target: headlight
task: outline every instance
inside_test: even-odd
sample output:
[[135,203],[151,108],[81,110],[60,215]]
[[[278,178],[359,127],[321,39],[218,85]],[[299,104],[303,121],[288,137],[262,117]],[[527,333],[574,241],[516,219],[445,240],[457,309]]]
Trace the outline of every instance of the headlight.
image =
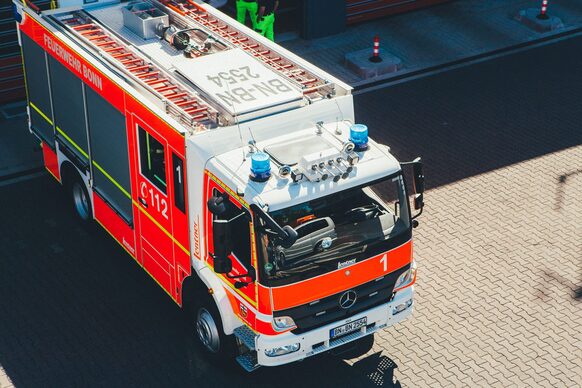
[[281,317],[274,317],[273,324],[273,329],[277,331],[284,331],[296,327],[296,325],[294,321],[291,317],[285,316]]
[[413,284],[416,279],[416,262],[412,261],[410,268],[399,276],[394,287],[394,291],[397,291]]
[[283,355],[295,352],[299,350],[300,348],[300,343],[296,343],[294,344],[288,345],[270,349],[266,349],[265,351],[265,355],[269,357],[274,357]]

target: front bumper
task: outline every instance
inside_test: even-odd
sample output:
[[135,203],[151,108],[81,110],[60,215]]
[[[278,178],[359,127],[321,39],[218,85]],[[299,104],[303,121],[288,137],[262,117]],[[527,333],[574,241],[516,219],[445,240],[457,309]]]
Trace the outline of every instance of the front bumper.
[[[400,322],[411,316],[413,311],[413,304],[393,316],[393,310],[398,306],[413,300],[414,287],[412,286],[397,292],[393,300],[387,303],[357,314],[350,317],[298,335],[289,332],[275,336],[259,335],[256,340],[257,360],[259,365],[266,366],[277,366],[300,360],[335,348],[339,346],[353,341]],[[330,331],[339,326],[359,319],[367,316],[367,325],[356,331],[338,338],[330,339]],[[274,357],[267,357],[264,350],[295,344],[300,343],[300,349],[296,352]]]

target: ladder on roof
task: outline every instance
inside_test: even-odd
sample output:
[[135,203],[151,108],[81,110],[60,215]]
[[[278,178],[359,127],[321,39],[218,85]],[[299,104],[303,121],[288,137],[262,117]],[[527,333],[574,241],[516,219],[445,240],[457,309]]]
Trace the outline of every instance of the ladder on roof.
[[184,88],[161,70],[141,56],[135,51],[100,25],[84,11],[77,11],[60,20],[67,28],[86,43],[131,74],[133,79],[162,100],[166,107],[166,112],[173,114],[179,118],[182,123],[189,125],[211,121],[216,121],[216,111],[201,100],[195,93]]
[[157,0],[162,4],[177,13],[188,18],[205,27],[212,32],[216,34],[237,47],[241,48],[273,69],[298,86],[303,92],[304,96],[313,96],[326,97],[330,94],[333,94],[333,85],[327,81],[319,78],[307,70],[278,54],[241,31],[211,15],[201,6],[190,0]]

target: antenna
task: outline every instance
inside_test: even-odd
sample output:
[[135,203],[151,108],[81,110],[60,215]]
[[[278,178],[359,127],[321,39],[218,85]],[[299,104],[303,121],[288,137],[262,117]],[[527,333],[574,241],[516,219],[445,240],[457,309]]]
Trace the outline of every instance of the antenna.
[[[246,160],[246,158],[242,133],[238,116],[236,109],[233,102],[231,102],[231,106],[234,114],[235,123],[236,123],[238,129],[239,137],[241,143],[242,153],[243,159],[242,157],[243,164]],[[230,88],[228,82],[226,82],[227,90],[229,94],[230,96],[231,94]]]
[[250,134],[252,140],[255,145],[256,143],[256,139],[255,141],[254,134],[252,132],[251,128],[249,127],[248,126],[248,130]]
[[337,101],[337,99],[332,100],[334,101],[337,107],[341,117],[341,121],[343,122],[344,120],[344,116],[342,111]]

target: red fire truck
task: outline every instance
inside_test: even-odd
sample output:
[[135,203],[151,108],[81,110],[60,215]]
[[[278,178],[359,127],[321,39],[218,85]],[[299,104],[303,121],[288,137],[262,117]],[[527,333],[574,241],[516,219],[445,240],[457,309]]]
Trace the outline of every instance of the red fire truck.
[[[367,126],[355,123],[351,87],[206,5],[187,0],[89,1],[74,0],[60,1],[60,8],[42,12],[31,2],[14,1],[14,8],[26,77],[30,131],[41,140],[46,169],[71,192],[74,208],[82,220],[98,222],[179,306],[183,306],[202,347],[215,356],[233,356],[248,372],[260,366],[281,365],[327,351],[360,353],[370,348],[374,333],[411,316],[416,268],[412,253],[412,231],[423,208],[424,179],[420,160],[399,164],[388,148],[369,139]],[[402,165],[411,166],[416,214],[410,208]]]

